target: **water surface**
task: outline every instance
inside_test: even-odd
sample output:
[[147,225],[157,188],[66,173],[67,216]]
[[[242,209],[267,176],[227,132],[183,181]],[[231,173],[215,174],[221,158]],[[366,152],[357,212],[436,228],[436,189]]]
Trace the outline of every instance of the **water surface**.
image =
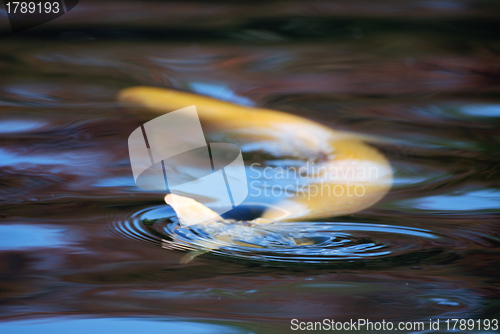
[[[66,332],[153,331],[205,333],[290,333],[290,319],[308,320],[369,318],[374,321],[423,321],[452,318],[499,319],[500,121],[499,77],[498,4],[487,1],[376,2],[357,6],[334,2],[246,4],[214,3],[170,4],[128,1],[118,6],[84,1],[69,14],[38,29],[1,37],[0,122],[0,331],[6,333],[35,332]],[[353,215],[291,225],[283,223],[258,232],[257,245],[267,238],[266,248],[224,244],[197,231],[177,229],[174,212],[163,203],[163,193],[140,190],[135,186],[128,158],[127,137],[133,130],[156,115],[127,111],[115,101],[118,90],[137,85],[159,86],[200,93],[241,104],[273,108],[309,118],[336,129],[352,131],[374,138],[371,143],[387,156],[396,172],[393,190],[375,206]],[[245,162],[260,161],[272,165],[289,162],[263,155],[250,146],[244,152]],[[217,250],[180,264],[187,251],[206,247],[208,242],[217,244]],[[311,245],[291,246],[277,234],[285,228],[290,238],[314,240]],[[245,218],[256,208],[249,206],[228,214],[228,218]]]

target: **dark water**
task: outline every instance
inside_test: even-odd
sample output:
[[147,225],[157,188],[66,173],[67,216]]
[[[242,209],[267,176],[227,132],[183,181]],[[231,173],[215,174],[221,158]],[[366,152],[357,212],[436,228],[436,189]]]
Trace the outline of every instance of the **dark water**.
[[[499,3],[492,1],[444,1],[343,3],[339,2],[199,3],[128,2],[105,4],[83,0],[70,14],[39,28],[14,35],[2,34],[0,60],[0,194],[0,333],[37,332],[89,332],[290,333],[290,319],[305,321],[368,319],[372,321],[428,321],[432,319],[500,319],[500,97]],[[274,247],[255,250],[211,240],[222,248],[181,265],[184,252],[198,248],[207,238],[193,231],[177,229],[173,211],[163,203],[163,195],[135,187],[128,157],[127,138],[134,129],[157,115],[127,111],[116,102],[117,91],[136,85],[158,86],[200,93],[243,104],[266,107],[297,114],[335,128],[373,136],[372,144],[388,157],[395,171],[395,184],[389,194],[375,206],[352,215],[293,225],[284,223],[258,232]],[[314,238],[314,245],[292,248],[274,233],[285,228],[296,238]],[[248,164],[259,157],[253,152],[245,152]],[[229,216],[245,215],[245,207]],[[483,333],[476,328],[465,332]]]

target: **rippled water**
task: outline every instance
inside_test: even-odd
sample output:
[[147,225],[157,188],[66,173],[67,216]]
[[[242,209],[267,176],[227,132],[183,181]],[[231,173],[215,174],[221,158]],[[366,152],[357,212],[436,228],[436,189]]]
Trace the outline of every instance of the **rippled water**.
[[[181,4],[128,1],[119,6],[83,1],[73,11],[52,23],[16,35],[2,34],[0,94],[0,331],[7,333],[45,331],[60,333],[79,328],[84,332],[149,331],[208,333],[288,333],[291,319],[306,321],[368,319],[375,321],[424,321],[453,318],[500,319],[499,287],[500,251],[500,99],[500,45],[498,39],[498,5],[488,1],[369,2],[358,6],[337,2],[231,4],[226,2]],[[379,204],[355,214],[309,222],[256,225],[239,223],[187,228],[180,226],[172,209],[163,203],[163,193],[141,190],[135,186],[128,158],[127,139],[132,131],[157,115],[129,111],[115,101],[120,89],[138,85],[158,86],[196,92],[241,104],[273,108],[308,118],[336,129],[358,132],[388,157],[395,171],[393,189]],[[271,166],[287,166],[290,158],[263,155],[258,142],[242,146],[246,164],[258,162]],[[254,219],[262,209],[249,202],[223,217],[237,221]],[[103,15],[113,7],[115,15]]]
[[166,249],[192,252],[207,251],[226,259],[234,258],[276,267],[292,264],[318,264],[349,268],[354,268],[359,265],[368,266],[384,265],[387,260],[396,265],[396,261],[404,263],[405,259],[435,257],[442,260],[442,253],[452,254],[454,248],[465,247],[466,243],[426,229],[373,223],[345,222],[281,222],[270,224],[250,224],[246,221],[230,221],[187,227],[181,226],[171,208],[162,206],[142,210],[128,220],[116,222],[112,227],[120,234],[136,241],[154,244]]

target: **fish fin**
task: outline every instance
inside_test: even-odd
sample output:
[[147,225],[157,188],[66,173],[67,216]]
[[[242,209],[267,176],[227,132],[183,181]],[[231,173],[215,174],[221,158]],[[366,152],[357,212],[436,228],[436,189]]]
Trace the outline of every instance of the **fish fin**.
[[204,250],[192,250],[194,251],[190,251],[181,258],[180,263],[181,264],[186,264],[190,262],[195,258],[199,256],[209,252],[210,251]]
[[172,206],[176,213],[181,223],[186,226],[189,226],[197,224],[207,224],[216,221],[223,221],[224,219],[218,214],[201,203],[191,198],[174,194],[167,194],[164,199],[166,203]]

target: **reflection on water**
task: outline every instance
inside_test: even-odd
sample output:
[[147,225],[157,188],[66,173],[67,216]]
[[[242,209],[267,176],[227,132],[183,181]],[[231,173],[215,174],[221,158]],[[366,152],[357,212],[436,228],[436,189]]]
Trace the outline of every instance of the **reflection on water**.
[[223,326],[210,323],[202,323],[182,321],[154,321],[142,319],[117,319],[113,318],[109,319],[76,319],[70,320],[62,318],[58,319],[56,318],[51,321],[29,320],[3,324],[1,329],[8,333],[13,334],[33,331],[39,333],[61,333],[66,331],[71,327],[71,332],[76,334],[97,333],[108,333],[118,331],[122,333],[155,332],[163,332],[167,327],[169,331],[179,333],[221,334],[231,334],[246,333],[241,329],[225,325]]
[[[2,36],[0,95],[0,291],[1,333],[32,331],[58,333],[70,331],[160,331],[210,333],[276,333],[290,331],[290,320],[359,319],[402,321],[426,321],[437,318],[499,318],[500,172],[500,122],[499,79],[498,8],[493,1],[378,2],[356,6],[347,2],[293,2],[288,6],[273,2],[250,4],[224,3],[193,3],[183,6],[171,3],[127,1],[112,21],[104,3],[89,1],[71,11],[73,18],[12,36]],[[361,133],[390,160],[395,170],[394,188],[378,205],[353,215],[291,225],[285,223],[254,229],[241,225],[220,231],[240,238],[240,244],[228,244],[206,231],[180,229],[170,207],[163,204],[163,194],[139,189],[133,184],[126,139],[133,130],[156,115],[127,111],[115,102],[118,90],[137,85],[160,86],[196,92],[242,104],[274,108],[314,120],[333,128]],[[243,147],[246,160],[286,166],[287,161],[259,155],[259,143]],[[180,261],[187,251],[201,248],[213,250],[181,265]],[[234,219],[254,218],[251,206],[227,214]],[[186,30],[186,19],[193,25]]]
[[422,197],[416,199],[406,200],[397,204],[416,209],[444,211],[475,211],[478,213],[483,210],[487,210],[495,212],[500,206],[500,193],[499,189],[483,189],[468,192],[462,191],[453,191],[449,193],[441,195]]
[[34,225],[0,225],[0,249],[5,250],[37,248],[44,248],[59,247],[66,243],[62,240],[62,234],[64,233],[64,229],[56,228],[50,228]]

